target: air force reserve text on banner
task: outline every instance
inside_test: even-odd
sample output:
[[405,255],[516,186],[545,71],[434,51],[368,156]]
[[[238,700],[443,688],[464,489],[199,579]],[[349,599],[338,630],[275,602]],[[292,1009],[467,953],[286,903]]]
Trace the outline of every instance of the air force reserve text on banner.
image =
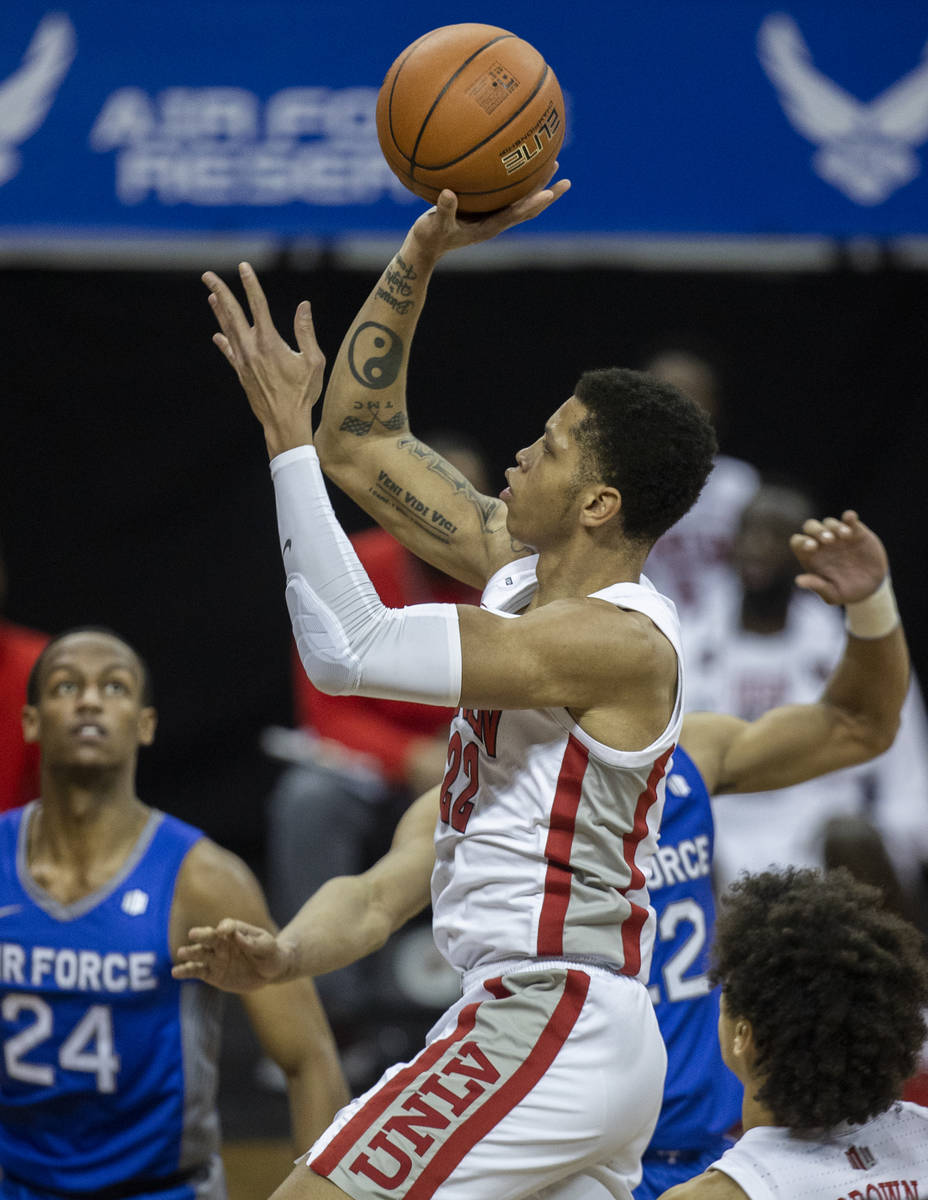
[[[333,0],[310,4],[287,0],[267,7],[229,0],[217,25],[206,2],[169,0],[155,7],[120,5],[111,0],[73,0],[59,8],[9,4],[0,9],[0,238],[122,235],[263,234],[280,239],[323,239],[402,230],[419,203],[400,185],[384,162],[376,137],[373,108],[385,71],[399,50],[428,29],[461,19],[447,0],[410,0],[400,12],[369,6],[362,14]],[[841,6],[839,21],[821,0],[746,0],[734,6],[695,2],[672,8],[623,0],[587,7],[583,19],[566,27],[554,0],[511,0],[504,24],[539,48],[555,68],[565,94],[567,131],[560,166],[575,184],[568,201],[553,208],[539,236],[630,237],[732,235],[754,237],[907,238],[928,236],[928,11],[920,0]],[[656,102],[654,79],[664,80]]]

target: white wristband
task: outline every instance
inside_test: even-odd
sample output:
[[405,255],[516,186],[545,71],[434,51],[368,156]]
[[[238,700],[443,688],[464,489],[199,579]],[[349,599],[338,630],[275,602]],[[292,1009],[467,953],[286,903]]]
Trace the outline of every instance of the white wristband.
[[865,599],[845,606],[845,624],[847,631],[855,637],[867,639],[877,639],[888,635],[900,622],[896,601],[890,580],[888,575],[875,592]]

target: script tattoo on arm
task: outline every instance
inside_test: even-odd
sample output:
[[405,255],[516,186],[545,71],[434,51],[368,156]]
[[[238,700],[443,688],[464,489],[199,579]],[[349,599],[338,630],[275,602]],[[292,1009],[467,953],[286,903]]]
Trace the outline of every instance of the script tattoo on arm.
[[399,439],[398,446],[419,461],[448,484],[453,494],[462,496],[477,510],[483,532],[492,533],[498,531],[503,525],[501,502],[491,497],[483,495],[477,491],[464,475],[439,454],[417,439],[411,436]]
[[400,315],[406,315],[413,306],[413,282],[418,276],[413,266],[405,261],[400,255],[396,255],[384,273],[381,284],[376,289],[376,298],[389,306]]

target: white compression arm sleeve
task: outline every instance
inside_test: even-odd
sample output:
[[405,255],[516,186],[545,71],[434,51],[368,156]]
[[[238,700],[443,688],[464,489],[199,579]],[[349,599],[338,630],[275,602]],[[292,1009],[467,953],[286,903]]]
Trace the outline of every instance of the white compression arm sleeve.
[[313,685],[331,695],[353,694],[447,706],[458,705],[461,683],[461,641],[456,606],[449,604],[422,604],[400,609],[385,608],[332,509],[315,449],[307,444],[284,452],[271,461],[284,566],[287,573],[286,598],[300,659]]

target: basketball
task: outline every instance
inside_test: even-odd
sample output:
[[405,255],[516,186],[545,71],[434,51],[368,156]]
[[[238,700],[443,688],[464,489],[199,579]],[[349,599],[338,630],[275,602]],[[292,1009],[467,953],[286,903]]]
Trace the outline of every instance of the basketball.
[[421,36],[399,55],[387,72],[376,103],[376,125],[380,146],[390,168],[409,190],[433,204],[444,187],[457,193],[461,213],[484,213],[509,205],[544,182],[564,139],[564,103],[558,81],[540,53],[526,41],[501,28],[476,22],[443,26]]

